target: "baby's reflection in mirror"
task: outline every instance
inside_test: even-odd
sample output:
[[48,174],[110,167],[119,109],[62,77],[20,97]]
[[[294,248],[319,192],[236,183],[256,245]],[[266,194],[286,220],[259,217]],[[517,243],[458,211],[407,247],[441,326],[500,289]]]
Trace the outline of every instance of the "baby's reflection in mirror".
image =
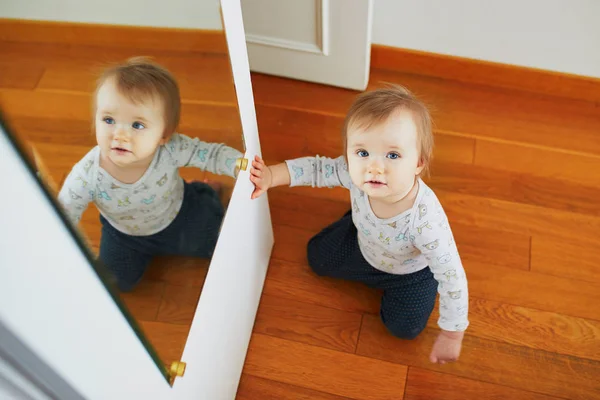
[[195,167],[218,175],[236,176],[236,160],[242,157],[241,151],[220,143],[209,143],[176,132],[180,117],[180,94],[178,85],[172,74],[161,66],[144,58],[132,58],[121,64],[108,69],[99,77],[94,97],[94,128],[97,144],[71,170],[60,189],[58,199],[71,221],[77,225],[90,202],[99,209],[102,228],[99,257],[112,274],[120,291],[131,291],[141,279],[152,258],[158,255],[181,255],[207,258],[213,254],[224,213],[218,191],[208,183],[196,181],[187,183],[179,174],[179,167]]

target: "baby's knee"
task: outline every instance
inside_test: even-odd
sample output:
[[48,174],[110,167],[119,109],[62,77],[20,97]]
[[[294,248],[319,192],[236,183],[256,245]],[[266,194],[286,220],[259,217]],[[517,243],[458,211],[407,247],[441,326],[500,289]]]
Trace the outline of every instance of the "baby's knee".
[[313,237],[307,245],[307,258],[308,264],[315,273],[320,276],[327,276],[327,265],[323,262],[323,258],[319,253],[319,251],[316,238]]
[[326,276],[330,275],[330,272],[328,266],[323,262],[316,258],[309,256],[308,259],[308,263],[313,272],[318,275],[323,277]]
[[126,277],[120,276],[114,273],[110,272],[106,278],[108,283],[117,289],[120,293],[128,293],[134,290],[141,279],[141,276],[135,279],[130,277]]
[[404,321],[384,321],[384,324],[389,332],[394,336],[401,339],[408,340],[412,340],[416,339],[423,330],[424,330],[425,326],[411,324]]

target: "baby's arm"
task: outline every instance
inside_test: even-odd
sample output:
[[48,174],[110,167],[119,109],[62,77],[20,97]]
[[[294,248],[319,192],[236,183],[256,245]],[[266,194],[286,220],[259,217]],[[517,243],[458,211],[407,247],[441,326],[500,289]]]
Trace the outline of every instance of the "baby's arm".
[[350,177],[348,173],[347,165],[343,156],[333,159],[319,156],[313,157],[305,157],[287,161],[282,163],[271,166],[266,166],[264,162],[260,157],[256,156],[252,163],[250,171],[250,180],[255,184],[255,190],[252,195],[253,199],[258,197],[272,187],[284,185],[295,186],[329,187],[340,186],[350,188]]
[[165,146],[176,162],[178,167],[196,167],[202,170],[221,175],[227,175],[235,178],[237,174],[236,167],[236,160],[244,155],[239,151],[222,143],[210,143],[202,141],[197,138],[193,138],[180,134],[174,134],[170,140]]
[[58,195],[58,200],[70,221],[75,227],[79,223],[83,212],[87,209],[88,205],[94,198],[94,191],[91,180],[82,164],[86,161],[85,157],[80,163],[76,164],[66,178],[62,187]]
[[464,332],[469,324],[468,317],[468,289],[466,275],[446,216],[436,198],[436,202],[425,202],[419,206],[419,214],[416,218],[412,233],[415,245],[427,259],[429,267],[438,283],[438,291],[440,295],[440,316],[438,324],[442,330],[449,332]]
[[440,295],[440,317],[437,323],[442,330],[435,341],[430,357],[431,362],[443,364],[457,360],[460,354],[464,332],[469,324],[468,317],[468,289],[466,275],[446,216],[441,205],[433,193],[429,189],[418,205],[418,210],[411,233],[411,239],[428,261],[429,267],[438,283],[438,291]]

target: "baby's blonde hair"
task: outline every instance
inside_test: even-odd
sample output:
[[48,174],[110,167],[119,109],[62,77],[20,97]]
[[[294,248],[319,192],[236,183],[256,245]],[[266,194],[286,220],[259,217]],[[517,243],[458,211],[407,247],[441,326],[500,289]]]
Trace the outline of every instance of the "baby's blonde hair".
[[97,93],[102,85],[109,79],[114,79],[117,89],[135,103],[139,103],[146,100],[156,98],[161,100],[164,110],[165,128],[164,137],[169,138],[175,131],[179,125],[181,104],[179,87],[173,75],[165,68],[144,57],[135,57],[127,60],[123,63],[105,69],[98,79],[95,92],[93,106],[95,115]]
[[344,152],[347,152],[347,141],[348,129],[352,127],[358,127],[365,129],[385,121],[396,111],[407,110],[411,112],[417,129],[417,140],[419,148],[420,161],[423,166],[422,174],[428,174],[433,151],[434,141],[432,129],[432,120],[428,109],[423,102],[403,86],[390,84],[385,87],[360,94],[351,106],[346,116],[343,127]]

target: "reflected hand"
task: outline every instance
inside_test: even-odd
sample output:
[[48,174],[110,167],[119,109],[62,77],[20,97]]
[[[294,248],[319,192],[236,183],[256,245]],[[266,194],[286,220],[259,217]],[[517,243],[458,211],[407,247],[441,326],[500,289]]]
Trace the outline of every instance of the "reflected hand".
[[444,331],[442,330],[438,336],[434,344],[430,357],[430,362],[435,363],[444,364],[448,362],[453,362],[458,360],[461,351],[463,336],[464,338],[464,332],[456,332]]
[[257,156],[254,157],[256,158],[252,161],[252,165],[250,169],[250,180],[254,183],[255,189],[251,197],[253,199],[257,198],[268,190],[272,185],[273,178],[272,173],[269,167],[265,165],[264,160]]

